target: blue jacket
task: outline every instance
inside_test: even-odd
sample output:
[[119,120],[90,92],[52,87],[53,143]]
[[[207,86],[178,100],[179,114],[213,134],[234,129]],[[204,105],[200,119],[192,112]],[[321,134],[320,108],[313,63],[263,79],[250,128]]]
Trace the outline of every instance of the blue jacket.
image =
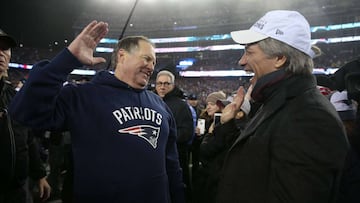
[[69,73],[76,67],[82,66],[79,62],[66,48],[50,62],[44,61],[36,64],[30,74],[26,84],[16,96],[11,104],[9,112],[19,122],[36,128],[69,130],[72,136],[74,167],[74,194],[75,202],[152,202],[157,203],[184,202],[183,186],[176,145],[176,125],[170,110],[160,97],[151,92],[144,89],[134,89],[116,78],[112,73],[105,71],[99,72],[90,82],[82,85],[63,85]]

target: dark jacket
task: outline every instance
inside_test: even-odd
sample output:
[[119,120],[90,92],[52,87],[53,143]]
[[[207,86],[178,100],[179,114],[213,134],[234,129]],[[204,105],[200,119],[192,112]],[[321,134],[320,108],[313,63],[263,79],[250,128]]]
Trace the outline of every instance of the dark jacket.
[[[216,201],[222,203],[231,203],[235,202],[248,203],[280,202],[295,203],[324,203],[335,202],[345,158],[348,150],[348,146],[343,125],[334,108],[327,99],[317,89],[314,77],[310,75],[289,76],[278,81],[271,81],[272,85],[266,86],[270,83],[262,84],[261,80],[265,80],[275,72],[260,78],[254,88],[252,98],[254,98],[254,93],[261,93],[261,96],[255,96],[263,104],[234,143],[228,152],[224,163]],[[234,129],[223,129],[224,134],[234,132]]]
[[174,88],[174,89],[165,95],[163,99],[166,104],[168,105],[172,112],[176,122],[177,130],[177,143],[180,144],[187,144],[190,139],[192,139],[193,134],[194,132],[193,119],[191,111],[189,108],[188,104],[186,102],[183,98],[183,92],[177,87]]
[[0,81],[0,113],[1,111],[0,120],[0,176],[0,193],[18,189],[23,186],[27,177],[29,176],[35,180],[37,180],[47,175],[40,159],[39,145],[35,140],[29,129],[22,126],[10,118],[7,109],[9,103],[16,93],[13,86],[3,78]]
[[179,155],[179,159],[180,165],[182,169],[183,175],[183,179],[186,189],[185,195],[189,198],[190,192],[190,184],[189,179],[190,181],[189,162],[189,154],[190,144],[193,138],[194,132],[194,125],[192,113],[190,109],[191,108],[183,98],[183,93],[180,89],[175,86],[173,90],[166,94],[163,100],[171,110],[172,113],[175,119],[177,132],[177,148]]
[[[202,189],[199,192],[199,202],[210,203],[215,202],[215,199],[218,186],[219,179],[221,176],[221,171],[223,164],[227,151],[232,145],[239,133],[234,133],[225,135],[221,133],[223,128],[231,128],[236,125],[236,121],[234,119],[222,125],[217,125],[214,129],[213,133],[206,133],[201,142],[200,147],[200,158],[202,165],[201,170],[201,174],[197,175],[202,177],[200,177],[201,185],[196,185]],[[237,130],[234,131],[237,132]]]

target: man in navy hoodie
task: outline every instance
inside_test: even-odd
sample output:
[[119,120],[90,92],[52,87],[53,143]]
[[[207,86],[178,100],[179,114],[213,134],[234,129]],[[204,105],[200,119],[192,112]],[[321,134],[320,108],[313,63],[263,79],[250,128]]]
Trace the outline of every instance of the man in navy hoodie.
[[141,36],[127,37],[118,42],[112,57],[112,65],[115,69],[113,74],[107,71],[101,71],[90,82],[80,85],[63,85],[68,75],[74,68],[84,65],[94,65],[105,61],[105,58],[93,57],[93,51],[99,42],[108,33],[108,23],[93,21],[80,33],[72,43],[51,61],[42,61],[34,66],[25,85],[14,99],[10,107],[10,114],[19,122],[36,128],[69,130],[72,136],[72,146],[74,165],[74,202],[126,202],[139,203],[148,202],[165,203],[184,202],[184,187],[181,174],[176,147],[176,125],[170,110],[161,98],[146,89],[149,80],[154,70],[156,59],[154,46],[148,38]]

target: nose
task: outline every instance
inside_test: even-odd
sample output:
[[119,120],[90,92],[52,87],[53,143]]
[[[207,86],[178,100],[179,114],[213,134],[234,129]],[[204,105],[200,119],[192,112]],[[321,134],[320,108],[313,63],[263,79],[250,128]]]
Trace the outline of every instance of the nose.
[[147,66],[152,72],[154,70],[155,64],[151,62],[148,62]]
[[244,66],[247,64],[247,60],[246,53],[244,53],[240,59],[238,63],[239,65]]
[[207,111],[211,109],[210,105],[206,105],[206,109]]
[[155,60],[151,59],[144,59],[144,64],[149,70],[153,71],[155,67]]

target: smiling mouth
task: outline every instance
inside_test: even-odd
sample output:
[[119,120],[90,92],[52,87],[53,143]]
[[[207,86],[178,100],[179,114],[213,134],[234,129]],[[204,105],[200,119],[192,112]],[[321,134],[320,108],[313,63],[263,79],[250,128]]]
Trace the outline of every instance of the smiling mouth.
[[144,73],[145,78],[148,79],[150,78],[150,75],[145,73]]
[[148,78],[152,77],[151,76],[151,73],[143,71],[140,72],[143,74]]

